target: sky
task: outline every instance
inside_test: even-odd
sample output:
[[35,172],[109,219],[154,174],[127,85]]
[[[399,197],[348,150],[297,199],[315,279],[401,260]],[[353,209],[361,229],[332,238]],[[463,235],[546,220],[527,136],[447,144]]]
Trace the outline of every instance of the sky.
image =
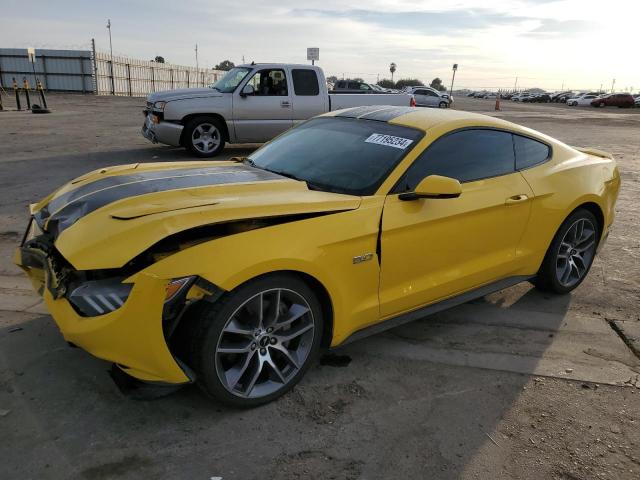
[[394,78],[418,78],[427,83],[439,76],[446,85],[450,85],[453,63],[459,64],[455,82],[455,88],[485,89],[541,87],[550,90],[611,88],[615,78],[615,90],[640,90],[640,64],[638,60],[640,17],[640,0],[610,0],[606,2],[591,0],[372,0],[353,2],[346,0],[282,0],[278,1],[160,0],[0,0],[0,48],[88,48],[93,37],[98,50],[109,51],[107,19],[111,19],[114,54],[146,59],[161,55],[170,63],[195,66],[195,44],[198,48],[199,65],[210,67],[227,58],[237,64],[243,61],[306,63],[306,47],[320,48],[319,64],[327,74],[347,78],[360,77],[370,82],[390,77],[389,63],[398,64]]

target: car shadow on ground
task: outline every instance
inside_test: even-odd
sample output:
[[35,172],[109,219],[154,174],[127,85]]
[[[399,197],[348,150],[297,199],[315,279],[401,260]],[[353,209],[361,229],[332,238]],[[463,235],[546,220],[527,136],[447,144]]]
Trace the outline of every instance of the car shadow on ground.
[[[524,390],[530,376],[489,368],[475,368],[471,359],[466,367],[450,360],[452,352],[464,360],[465,352],[490,356],[521,346],[533,372],[565,316],[571,296],[553,297],[517,287],[334,350],[331,354],[349,357],[352,361],[322,362],[311,369],[295,389],[276,402],[251,410],[234,410],[215,403],[192,385],[170,396],[151,401],[130,400],[118,390],[107,373],[110,365],[66,344],[48,315],[0,330],[0,408],[11,411],[2,418],[4,440],[0,447],[6,479],[19,475],[44,478],[207,478],[218,475],[225,479],[369,478],[458,478],[473,468],[477,453],[493,448],[498,456],[503,441],[498,425]],[[516,323],[530,311],[546,312],[544,327],[512,329],[502,319],[505,311]],[[476,335],[476,343],[461,345],[461,333],[469,343]],[[429,357],[440,349],[442,358]]]

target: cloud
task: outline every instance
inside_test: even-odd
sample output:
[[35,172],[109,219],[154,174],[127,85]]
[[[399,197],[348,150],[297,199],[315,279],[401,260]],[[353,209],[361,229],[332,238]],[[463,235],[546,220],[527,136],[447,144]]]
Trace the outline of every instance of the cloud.
[[558,37],[573,36],[577,34],[589,32],[596,28],[596,25],[592,22],[580,20],[567,20],[541,19],[538,27],[523,34],[523,36],[539,39],[557,39]]
[[426,34],[454,34],[461,31],[472,30],[480,30],[498,26],[517,26],[528,20],[533,20],[528,17],[514,16],[487,9],[463,9],[428,11],[386,11],[357,9],[345,10],[299,9],[293,9],[290,14],[297,16],[336,18],[371,24],[390,29],[405,30],[411,30]]

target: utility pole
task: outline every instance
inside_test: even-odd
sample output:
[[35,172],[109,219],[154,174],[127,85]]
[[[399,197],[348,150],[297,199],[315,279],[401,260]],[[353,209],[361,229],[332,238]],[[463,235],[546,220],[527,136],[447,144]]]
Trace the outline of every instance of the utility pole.
[[245,57],[246,56],[242,55],[242,62],[244,65],[245,61]]
[[196,65],[196,69],[199,70],[198,53],[198,46],[196,42],[195,47],[195,51]]
[[614,78],[612,82],[611,93],[615,92],[614,91],[614,90],[616,79]]
[[110,50],[111,62],[113,59],[112,38],[111,31],[111,23],[109,18],[107,24],[106,28],[108,29],[109,33],[109,38]]
[[514,88],[514,92],[518,90],[517,89],[518,77],[515,78]]
[[111,85],[111,94],[115,96],[115,83],[114,78],[113,55],[112,42],[111,27],[111,23],[109,18],[106,26],[109,32],[110,57],[110,63]]

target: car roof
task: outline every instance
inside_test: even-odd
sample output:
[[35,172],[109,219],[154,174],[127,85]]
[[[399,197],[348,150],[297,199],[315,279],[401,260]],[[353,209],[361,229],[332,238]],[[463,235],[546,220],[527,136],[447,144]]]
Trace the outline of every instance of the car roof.
[[406,107],[375,105],[349,108],[328,113],[324,116],[333,116],[345,118],[353,118],[386,122],[418,129],[426,132],[433,127],[448,124],[455,128],[462,124],[467,124],[485,127],[507,128],[513,130],[523,130],[524,128],[508,121],[482,114],[458,110],[444,109],[427,109],[412,107]]

